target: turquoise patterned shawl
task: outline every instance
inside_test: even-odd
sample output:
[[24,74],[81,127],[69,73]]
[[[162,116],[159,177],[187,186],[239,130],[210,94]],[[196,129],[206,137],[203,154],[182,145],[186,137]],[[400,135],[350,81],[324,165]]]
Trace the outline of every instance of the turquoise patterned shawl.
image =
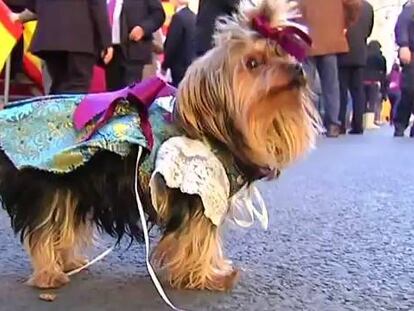
[[[56,173],[67,173],[86,163],[99,150],[107,150],[123,156],[129,154],[132,143],[147,148],[147,141],[140,128],[140,116],[136,109],[126,102],[120,102],[113,117],[87,141],[81,140],[93,124],[81,131],[75,131],[72,119],[74,111],[85,95],[65,95],[57,96],[41,97],[19,102],[0,112],[0,146],[9,158],[18,169],[29,167]],[[149,108],[149,120],[153,128],[156,145],[165,140],[164,136],[168,137],[168,124],[166,116],[168,112],[159,106],[154,104]]]

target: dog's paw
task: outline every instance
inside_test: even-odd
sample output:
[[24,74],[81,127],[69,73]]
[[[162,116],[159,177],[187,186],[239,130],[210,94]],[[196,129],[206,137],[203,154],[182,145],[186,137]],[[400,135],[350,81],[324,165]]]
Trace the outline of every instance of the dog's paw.
[[232,272],[228,275],[225,277],[224,284],[225,291],[229,291],[229,290],[233,289],[240,279],[240,273],[239,269],[235,268],[234,268]]
[[34,273],[27,283],[28,285],[42,289],[52,289],[61,287],[68,283],[70,280],[68,276],[64,273],[63,272],[59,272],[53,271],[55,272],[47,271],[44,271],[40,272]]
[[67,273],[82,267],[86,265],[89,262],[87,258],[85,257],[78,257],[80,258],[75,258],[65,262],[63,266],[63,271]]
[[231,272],[226,275],[222,275],[218,276],[213,280],[212,281],[209,287],[211,287],[209,289],[217,291],[221,291],[226,292],[232,290],[240,279],[240,272],[238,269],[234,268]]

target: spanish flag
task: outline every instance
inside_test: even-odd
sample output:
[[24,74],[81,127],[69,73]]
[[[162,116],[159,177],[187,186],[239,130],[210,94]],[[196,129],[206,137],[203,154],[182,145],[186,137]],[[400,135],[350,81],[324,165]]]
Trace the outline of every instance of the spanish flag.
[[10,15],[11,11],[4,2],[0,0],[0,72],[1,72],[6,62],[9,57],[14,46],[21,36],[23,31],[22,25],[19,23],[13,23],[10,19]]
[[29,48],[36,28],[37,22],[31,21],[32,22],[25,23],[23,32],[24,44],[23,67],[26,74],[35,84],[43,92],[42,69],[42,64],[40,59],[29,52]]

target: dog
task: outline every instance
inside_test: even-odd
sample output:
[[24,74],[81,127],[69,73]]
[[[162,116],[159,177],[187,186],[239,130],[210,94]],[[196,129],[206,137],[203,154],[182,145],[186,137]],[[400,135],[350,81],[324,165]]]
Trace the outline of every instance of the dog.
[[[45,97],[20,102],[0,113],[1,144],[0,163],[0,193],[3,206],[10,216],[13,229],[20,237],[31,259],[33,271],[28,283],[39,288],[58,288],[69,282],[67,272],[85,265],[84,251],[93,245],[93,235],[96,228],[120,241],[125,235],[140,241],[143,235],[142,216],[137,208],[136,197],[142,202],[146,221],[161,230],[161,239],[152,254],[152,260],[173,288],[226,291],[235,286],[239,272],[225,256],[220,232],[225,218],[231,214],[230,199],[259,179],[275,177],[283,169],[312,148],[319,130],[319,117],[312,103],[303,71],[296,57],[301,59],[304,46],[309,44],[306,34],[288,21],[289,13],[285,0],[263,0],[256,7],[243,2],[237,15],[218,20],[215,47],[191,65],[178,88],[172,111],[155,104],[145,108],[135,95],[143,84],[130,86],[121,92],[92,96],[74,95]],[[84,125],[77,127],[72,117],[85,108],[94,110],[98,102],[112,104],[107,110],[93,113]]]

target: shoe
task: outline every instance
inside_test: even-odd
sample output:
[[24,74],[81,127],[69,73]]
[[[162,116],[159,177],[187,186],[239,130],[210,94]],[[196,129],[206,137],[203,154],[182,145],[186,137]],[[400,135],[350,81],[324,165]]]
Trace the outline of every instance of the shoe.
[[375,114],[373,113],[365,113],[363,116],[363,127],[366,129],[378,129],[381,128],[374,123],[375,118]]
[[358,129],[351,129],[348,133],[348,134],[353,135],[361,135],[365,132],[361,129],[357,130]]
[[341,126],[340,129],[340,135],[346,135],[347,132],[346,128]]
[[413,125],[410,130],[410,137],[413,138],[414,138],[414,125]]
[[337,138],[340,134],[340,126],[335,124],[331,124],[333,125],[329,125],[326,132],[326,136],[329,138]]
[[[395,137],[404,137],[404,134],[405,128],[404,128],[399,125],[395,124],[394,138]],[[410,135],[413,130],[413,128],[411,128],[411,130]]]

